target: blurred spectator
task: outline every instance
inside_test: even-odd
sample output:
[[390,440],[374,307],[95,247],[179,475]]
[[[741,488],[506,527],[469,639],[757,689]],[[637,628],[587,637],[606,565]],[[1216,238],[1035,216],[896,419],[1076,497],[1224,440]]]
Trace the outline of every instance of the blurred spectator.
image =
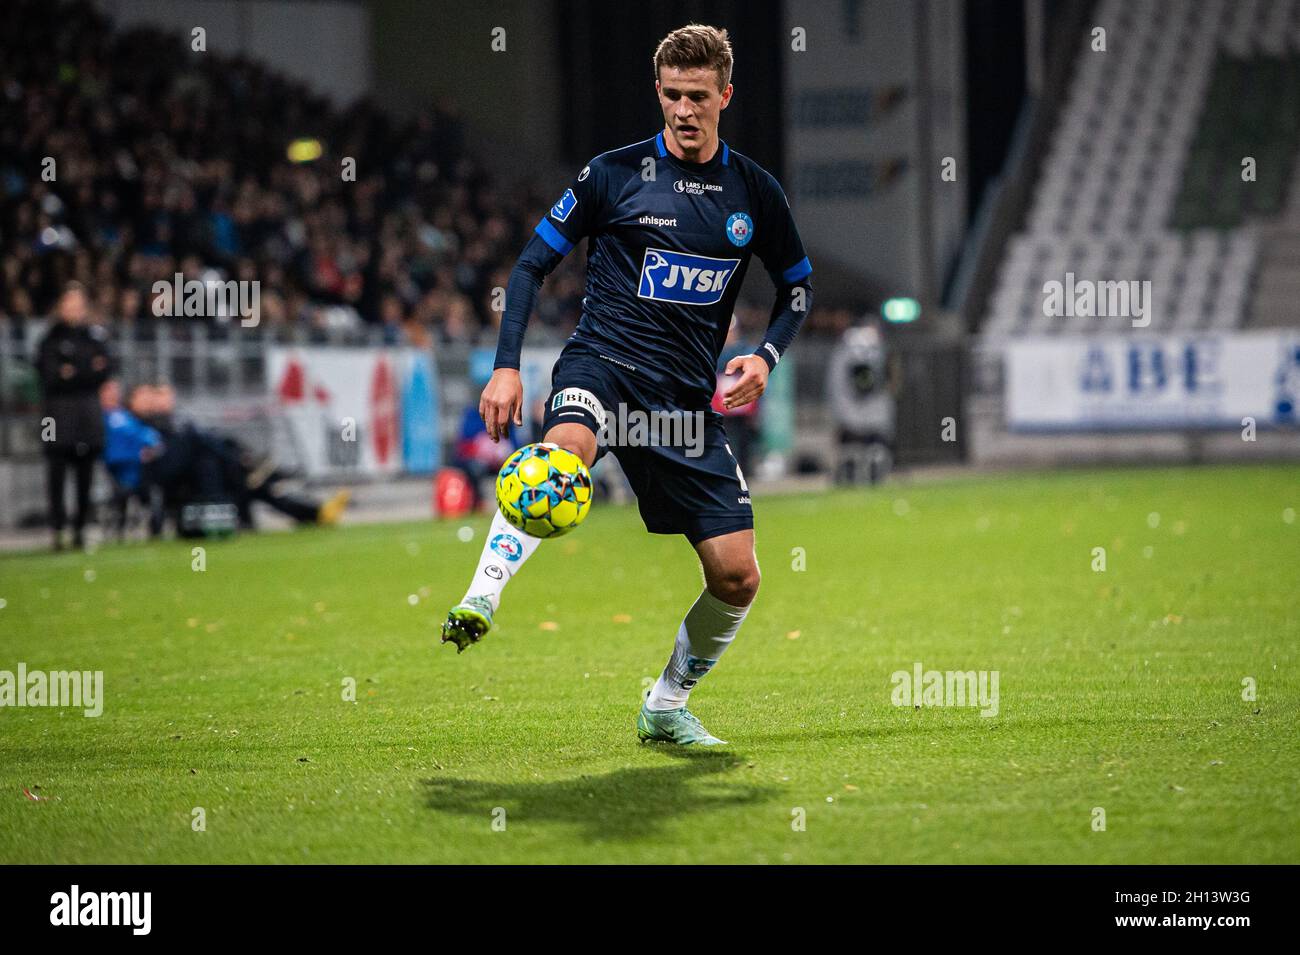
[[163,528],[163,515],[161,497],[143,477],[144,467],[161,452],[161,437],[157,431],[145,424],[123,406],[120,383],[115,379],[109,379],[101,387],[99,395],[104,417],[106,437],[104,453],[105,464],[114,484],[112,499],[115,530],[120,540],[124,535],[129,505],[132,499],[139,500],[148,511],[150,536],[157,537]]
[[161,444],[161,437],[157,430],[145,424],[122,405],[120,384],[114,379],[110,379],[100,388],[100,400],[105,419],[105,435],[104,459],[107,469],[119,488],[126,492],[136,492],[141,488],[143,465],[153,457]]
[[67,469],[72,468],[76,492],[76,508],[73,519],[73,546],[84,546],[84,528],[88,520],[94,463],[104,448],[104,424],[97,391],[111,373],[104,329],[89,324],[89,300],[83,288],[75,284],[68,287],[57,301],[56,319],[39,344],[35,361],[43,396],[41,435],[47,460],[49,518],[55,551],[62,549],[66,523],[65,490]]
[[132,416],[156,430],[163,440],[143,456],[142,482],[145,486],[158,488],[165,508],[181,530],[181,512],[186,504],[222,502],[233,504],[245,529],[255,529],[253,504],[260,501],[301,524],[336,525],[350,500],[350,490],[341,490],[323,502],[304,494],[282,491],[280,484],[287,476],[269,460],[259,460],[234,438],[176,420],[175,394],[171,386],[141,384],[132,390],[128,403]]
[[510,422],[507,438],[495,443],[490,437],[478,409],[478,404],[468,405],[463,409],[460,428],[455,448],[453,466],[465,472],[474,491],[475,505],[481,507],[494,499],[495,493],[493,487],[497,474],[506,459],[517,446],[518,439],[514,423]]

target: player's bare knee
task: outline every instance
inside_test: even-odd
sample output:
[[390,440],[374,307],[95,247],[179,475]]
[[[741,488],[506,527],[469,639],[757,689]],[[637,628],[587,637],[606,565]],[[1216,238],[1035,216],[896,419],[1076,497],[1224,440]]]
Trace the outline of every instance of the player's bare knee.
[[761,580],[761,576],[756,565],[740,565],[735,567],[725,569],[708,581],[708,590],[716,597],[724,602],[737,607],[744,607],[752,603],[757,594]]
[[596,435],[584,425],[573,423],[556,424],[544,435],[543,442],[555,444],[577,455],[589,469],[594,463],[597,447]]

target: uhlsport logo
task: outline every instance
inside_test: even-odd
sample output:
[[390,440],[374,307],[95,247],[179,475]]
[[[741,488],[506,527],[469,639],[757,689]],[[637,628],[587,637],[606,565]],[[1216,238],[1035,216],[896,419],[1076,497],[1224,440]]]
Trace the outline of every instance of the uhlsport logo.
[[647,248],[644,255],[637,297],[651,300],[691,305],[711,305],[720,301],[739,263],[740,259],[720,259],[673,251]]
[[522,544],[517,538],[509,534],[499,534],[492,539],[490,546],[492,550],[510,561],[518,561],[522,553]]
[[558,221],[562,222],[566,221],[568,217],[576,206],[577,200],[575,195],[572,189],[567,189],[561,198],[551,209],[551,216]]
[[736,246],[743,247],[753,238],[753,224],[749,215],[743,212],[737,212],[730,216],[726,225],[727,238]]
[[648,214],[641,216],[638,220],[638,224],[664,228],[677,228],[678,221],[676,217],[662,217]]

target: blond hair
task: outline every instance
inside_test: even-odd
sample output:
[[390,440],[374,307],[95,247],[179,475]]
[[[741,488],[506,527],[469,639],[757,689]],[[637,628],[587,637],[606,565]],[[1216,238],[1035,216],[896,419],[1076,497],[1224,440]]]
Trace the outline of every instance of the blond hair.
[[718,89],[723,91],[730,82],[733,65],[733,53],[726,30],[700,24],[692,23],[671,32],[658,44],[654,56],[655,75],[658,80],[662,67],[681,69],[704,68],[716,71],[719,79]]

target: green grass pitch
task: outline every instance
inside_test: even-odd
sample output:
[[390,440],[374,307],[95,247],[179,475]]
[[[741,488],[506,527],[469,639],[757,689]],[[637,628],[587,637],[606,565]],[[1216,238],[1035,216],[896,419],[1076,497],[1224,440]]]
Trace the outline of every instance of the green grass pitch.
[[[437,626],[475,566],[487,518],[256,536],[207,545],[205,572],[194,571],[189,543],[106,547],[93,555],[0,556],[0,670],[103,670],[104,715],[52,708],[0,708],[0,863],[165,862],[1300,863],[1300,522],[1300,467],[1082,470],[757,500],[762,590],[736,643],[692,697],[692,709],[731,746],[693,751],[637,743],[633,724],[644,680],[659,673],[682,615],[700,588],[699,566],[684,539],[646,535],[634,509],[598,505],[578,533],[545,545],[508,589],[496,632],[462,655],[435,643]],[[976,707],[894,706],[891,673],[923,669],[999,671],[998,715],[985,718]],[[1093,570],[1095,547],[1105,547],[1106,570]],[[344,700],[344,679],[356,680],[355,702]]]

